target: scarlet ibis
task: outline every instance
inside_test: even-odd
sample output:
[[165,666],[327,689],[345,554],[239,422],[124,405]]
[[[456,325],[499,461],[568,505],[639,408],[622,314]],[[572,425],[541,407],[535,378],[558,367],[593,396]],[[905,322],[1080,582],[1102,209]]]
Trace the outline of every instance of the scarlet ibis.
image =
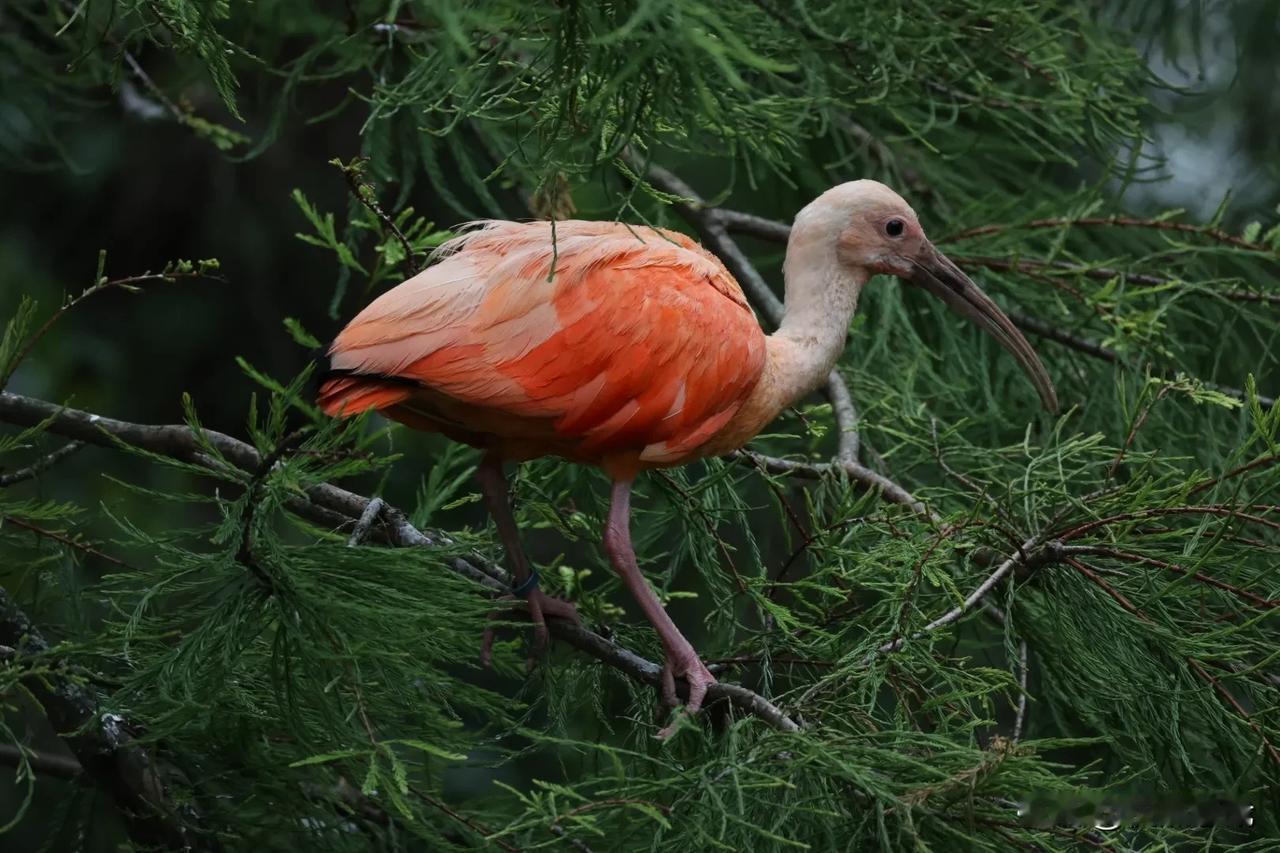
[[665,611],[638,568],[629,531],[632,484],[640,472],[719,455],[744,446],[788,406],[823,383],[841,354],[860,292],[872,275],[883,272],[928,290],[995,337],[1027,371],[1047,409],[1056,410],[1055,389],[1035,352],[998,306],[927,239],[912,208],[894,190],[871,180],[837,185],[803,208],[795,217],[784,264],[785,313],[777,332],[766,336],[733,277],[718,259],[685,235],[662,229],[592,221],[483,221],[440,247],[434,265],[376,298],[343,329],[330,347],[331,370],[318,396],[329,415],[350,416],[372,409],[411,427],[437,432],[485,451],[477,476],[514,574],[517,592],[526,597],[538,647],[546,641],[545,615],[577,620],[574,607],[541,591],[521,548],[502,463],[552,455],[601,468],[614,482],[602,543],[613,566],[662,640],[665,656],[662,696],[673,707],[677,677],[689,684],[685,713],[696,714],[714,677]]

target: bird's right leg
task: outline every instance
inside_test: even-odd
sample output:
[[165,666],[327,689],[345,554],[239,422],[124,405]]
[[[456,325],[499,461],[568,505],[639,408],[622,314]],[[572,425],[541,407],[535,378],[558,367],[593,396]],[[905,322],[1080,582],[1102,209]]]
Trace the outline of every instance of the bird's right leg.
[[[665,704],[675,706],[675,678],[683,676],[688,683],[689,695],[684,714],[691,715],[697,713],[710,685],[717,682],[692,646],[675,625],[639,569],[630,537],[630,497],[632,481],[620,480],[614,483],[608,520],[604,535],[604,547],[614,567],[660,637],[666,654],[660,689]],[[664,739],[673,733],[680,720],[676,720],[657,734]]]
[[[502,468],[502,458],[488,453],[477,468],[476,476],[489,511],[494,520],[514,577],[513,595],[506,597],[513,600],[519,597],[526,598],[534,633],[534,643],[529,656],[530,667],[547,643],[549,635],[545,622],[545,615],[560,617],[581,624],[576,608],[571,602],[549,596],[542,592],[524,554],[510,505],[508,484]],[[493,627],[487,627],[482,641],[481,660],[486,667],[490,664],[495,633]]]

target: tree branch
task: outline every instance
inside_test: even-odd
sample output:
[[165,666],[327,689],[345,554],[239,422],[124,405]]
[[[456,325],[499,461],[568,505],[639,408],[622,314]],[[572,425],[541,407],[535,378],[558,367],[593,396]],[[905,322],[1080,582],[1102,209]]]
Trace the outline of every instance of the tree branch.
[[727,455],[733,461],[759,466],[770,473],[787,474],[816,479],[834,473],[842,473],[869,489],[878,490],[886,500],[906,506],[918,513],[934,520],[939,518],[910,492],[892,480],[856,462],[848,462],[838,459],[824,463],[802,462],[764,455],[742,448]]
[[1065,553],[1101,556],[1162,569],[1186,577],[1190,577],[1199,582],[1220,589],[1248,602],[1263,610],[1271,610],[1280,607],[1280,599],[1268,599],[1244,589],[1173,563],[1125,550],[1101,545],[1065,545],[1063,549]]
[[330,161],[341,170],[352,194],[378,221],[382,227],[391,233],[401,245],[405,255],[401,263],[406,277],[413,277],[425,267],[418,262],[419,253],[393,219],[387,214],[378,201],[375,189],[363,179],[363,169],[366,158],[357,157],[348,164],[337,159]]
[[[51,725],[67,744],[88,776],[114,799],[133,839],[141,845],[183,850],[216,848],[216,844],[195,834],[190,827],[198,825],[199,815],[190,804],[179,805],[170,801],[163,778],[164,772],[147,751],[136,743],[119,716],[100,712],[96,698],[76,680],[54,673],[43,673],[40,678],[28,679],[27,687],[42,707]],[[27,656],[46,655],[51,647],[28,617],[17,607],[6,591],[0,588],[0,643],[15,649],[8,662],[12,666]]]
[[[187,425],[145,425],[114,419],[7,392],[0,392],[0,421],[27,427],[45,423],[47,431],[100,446],[115,447],[120,442],[215,470],[222,466],[205,452],[210,446],[236,467],[250,473],[261,471],[263,458],[252,446],[219,432],[204,430],[198,435]],[[662,667],[591,631],[563,620],[548,619],[549,631],[559,639],[636,680],[655,686],[660,684]],[[370,505],[371,499],[330,484],[312,486],[304,497],[289,501],[290,510],[317,523],[334,527],[357,524]],[[749,689],[737,685],[718,683],[708,689],[708,700],[723,699],[784,731],[797,731],[799,727],[782,710]],[[380,515],[385,521],[381,531],[383,540],[394,546],[436,548],[453,543],[445,533],[416,528],[401,510],[385,504]],[[477,555],[454,558],[450,568],[494,593],[505,593],[510,588],[508,573]]]
[[0,389],[4,388],[26,357],[61,317],[82,302],[96,294],[109,289],[122,289],[135,292],[142,284],[158,282],[172,282],[178,279],[207,278],[223,281],[222,277],[216,274],[217,265],[216,261],[201,261],[197,263],[178,262],[158,273],[145,273],[109,280],[102,273],[105,262],[105,251],[100,251],[98,272],[94,282],[78,295],[67,300],[32,334],[20,346],[0,379]]
[[1029,670],[1029,645],[1024,638],[1019,645],[1019,696],[1016,711],[1016,716],[1011,738],[1013,742],[1019,741],[1023,733],[1026,719],[1028,704],[1027,686]]
[[[1010,311],[1009,318],[1024,331],[1051,340],[1082,353],[1111,363],[1123,365],[1127,362],[1118,352],[1105,346],[1078,336],[1036,318],[1016,312]],[[1206,380],[1198,380],[1207,388],[1244,402],[1248,401],[1248,394],[1242,389]],[[1257,394],[1259,404],[1265,408],[1272,408],[1276,402],[1276,397]],[[1168,370],[1163,370],[1153,365],[1145,366],[1161,374],[1167,374]]]
[[929,633],[957,621],[982,600],[987,593],[1016,567],[1032,568],[1062,558],[1061,544],[1057,539],[1041,545],[1039,535],[1025,541],[1018,549],[1016,553],[1005,560],[958,605],[909,637],[900,638],[881,645],[867,660],[874,658],[876,654],[892,653],[900,649],[908,642],[924,637]]
[[79,761],[69,756],[61,756],[39,751],[32,750],[12,744],[2,744],[0,748],[0,763],[18,767],[25,761],[34,772],[69,780],[79,779],[85,772]]
[[1022,223],[986,225],[967,229],[944,238],[943,243],[1012,230],[1031,230],[1076,227],[1125,227],[1176,232],[1206,237],[1217,242],[1256,252],[1274,254],[1274,250],[1263,244],[1248,241],[1218,228],[1164,220],[1143,219],[1113,215],[1106,217],[1058,218],[1037,219]]
[[72,441],[35,461],[31,465],[7,474],[0,474],[0,488],[7,487],[36,477],[41,473],[74,453],[83,447],[82,442]]

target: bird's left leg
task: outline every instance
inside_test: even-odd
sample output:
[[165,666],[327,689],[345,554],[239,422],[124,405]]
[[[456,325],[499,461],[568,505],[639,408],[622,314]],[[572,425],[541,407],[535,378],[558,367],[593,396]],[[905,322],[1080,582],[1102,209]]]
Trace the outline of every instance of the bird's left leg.
[[[520,543],[518,531],[510,506],[508,484],[502,468],[502,459],[494,454],[487,454],[478,467],[476,476],[490,513],[494,520],[514,577],[511,599],[525,598],[528,603],[529,613],[534,632],[534,642],[529,658],[530,667],[547,643],[549,636],[544,616],[553,616],[566,619],[580,625],[581,621],[574,605],[570,602],[546,595],[539,587],[537,573],[531,570]],[[482,641],[481,660],[483,665],[489,666],[495,634],[493,627],[487,627]]]
[[[688,685],[689,695],[684,714],[691,715],[699,711],[709,686],[717,682],[692,646],[672,621],[639,569],[630,537],[630,506],[631,480],[620,480],[614,483],[609,514],[604,536],[604,547],[614,567],[660,637],[666,653],[660,689],[664,704],[675,706],[675,678],[683,676]],[[673,734],[679,719],[657,733],[663,740]]]

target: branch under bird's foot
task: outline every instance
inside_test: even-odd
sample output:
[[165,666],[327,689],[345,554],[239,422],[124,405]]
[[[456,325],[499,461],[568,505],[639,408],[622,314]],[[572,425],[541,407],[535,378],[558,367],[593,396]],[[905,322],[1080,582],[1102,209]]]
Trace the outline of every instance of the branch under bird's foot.
[[[510,594],[500,597],[497,601],[502,605],[517,607],[521,601],[527,601],[529,614],[533,629],[533,641],[527,660],[527,670],[532,671],[538,658],[549,643],[549,633],[545,620],[547,616],[565,619],[581,627],[582,622],[575,605],[569,601],[547,595],[540,589],[535,587],[525,598]],[[482,665],[487,668],[492,664],[492,647],[496,637],[496,628],[491,623],[483,634],[480,658]],[[496,620],[504,607],[500,607],[489,614],[490,621]]]

